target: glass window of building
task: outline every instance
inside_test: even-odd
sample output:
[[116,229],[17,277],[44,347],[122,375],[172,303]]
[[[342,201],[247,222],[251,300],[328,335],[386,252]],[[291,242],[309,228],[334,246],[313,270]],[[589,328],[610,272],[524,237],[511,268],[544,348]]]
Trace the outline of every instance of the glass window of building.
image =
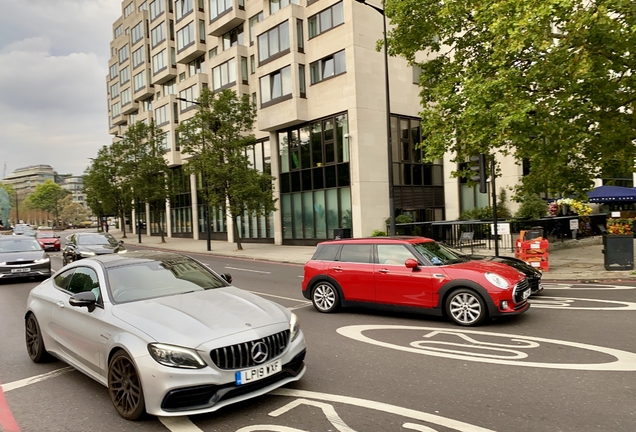
[[176,19],[179,20],[184,16],[192,12],[193,10],[193,0],[176,0],[175,5]]
[[299,91],[301,99],[306,97],[306,88],[305,69],[305,65],[299,64]]
[[144,88],[145,88],[146,84],[146,78],[145,80],[146,71],[143,71],[133,76],[133,80],[134,92],[136,92]]
[[114,118],[120,115],[120,104],[121,103],[117,102],[111,106],[111,114],[113,118]]
[[310,39],[332,28],[344,23],[344,18],[343,3],[340,2],[308,18],[308,23],[309,37]]
[[120,64],[129,59],[129,48],[128,44],[127,44],[122,47],[122,48],[118,50],[119,62]]
[[226,50],[233,46],[238,45],[244,45],[244,36],[243,25],[242,24],[222,35],[223,45],[223,49]]
[[155,109],[155,121],[158,127],[159,126],[169,123],[169,105],[164,105],[160,107]]
[[176,94],[176,79],[174,78],[170,80],[163,84],[163,91],[164,95],[167,95]]
[[270,0],[270,15],[285,7],[290,5],[291,3],[299,5],[301,1],[297,0]]
[[142,46],[133,52],[133,68],[136,68],[141,65],[144,64],[144,47]]
[[232,5],[233,1],[231,0],[209,0],[209,6],[210,20],[214,20],[228,11],[232,9]]
[[248,74],[247,57],[245,57],[241,56],[241,73],[242,83],[244,84],[248,84]]
[[199,40],[201,43],[205,43],[206,42],[205,25],[205,21],[203,20],[199,20]]
[[291,71],[291,65],[284,68],[269,75],[260,78],[260,82],[261,104],[263,105],[276,102],[284,98],[287,99],[287,96],[291,96],[292,92]]
[[114,64],[109,67],[110,74],[110,79],[113,79],[117,77],[118,75],[118,64]]
[[345,56],[345,52],[344,50],[324,58],[316,62],[311,63],[310,66],[311,84],[315,84],[328,78],[342,74],[346,72]]
[[208,53],[208,56],[210,59],[216,57],[217,55],[217,47],[213,47],[215,48],[210,49]]
[[188,101],[180,101],[180,108],[181,112],[182,112],[191,107],[196,106],[195,102],[199,96],[198,87],[196,84],[188,88],[179,92],[179,98],[185,99]]
[[190,23],[181,29],[177,33],[177,50],[180,51],[195,43],[194,42],[194,22],[190,22]]
[[304,52],[304,46],[303,25],[303,21],[299,19],[297,19],[297,43],[298,51],[300,52]]
[[159,53],[157,54],[152,57],[153,69],[153,74],[156,74],[161,71],[167,68],[166,50],[164,49]]
[[131,34],[132,42],[133,45],[140,41],[143,37],[143,22],[144,21],[140,22],[132,28]]
[[115,39],[120,36],[123,32],[123,27],[124,26],[120,25],[115,29],[114,34]]
[[110,88],[111,98],[115,98],[119,96],[119,82],[115,82]]
[[122,107],[127,105],[131,103],[131,91],[129,87],[121,92],[121,105]]
[[266,60],[275,56],[289,52],[290,46],[288,21],[286,21],[258,36],[258,44],[259,64]]
[[253,28],[255,24],[263,20],[263,13],[262,11],[260,12],[249,19],[249,39],[250,45],[252,45],[254,41],[254,35]]
[[216,91],[223,88],[230,87],[236,84],[236,60],[237,59],[233,58],[228,61],[212,69],[213,81],[213,89]]
[[156,19],[162,15],[165,11],[165,5],[164,7],[165,0],[155,0],[150,3],[150,15],[151,21],[155,20]]
[[134,2],[130,2],[124,9],[124,17],[128,17],[134,10]]
[[201,73],[204,73],[205,69],[205,57],[204,55],[188,63],[189,75],[190,76]]
[[139,7],[138,6],[138,11],[147,10],[148,10],[148,5],[147,1],[143,1],[145,2],[141,3]]
[[122,85],[130,81],[130,67],[128,66],[124,67],[126,68],[121,69],[120,74],[120,85]]
[[166,39],[165,24],[165,22],[162,22],[151,30],[151,43],[153,48],[155,47]]

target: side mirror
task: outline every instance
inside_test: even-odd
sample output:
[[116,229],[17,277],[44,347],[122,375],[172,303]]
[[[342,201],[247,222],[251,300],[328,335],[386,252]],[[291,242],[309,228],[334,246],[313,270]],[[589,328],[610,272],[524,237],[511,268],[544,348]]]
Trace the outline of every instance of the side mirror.
[[419,268],[419,264],[416,260],[412,258],[408,258],[407,260],[406,258],[405,265],[406,267],[411,269],[415,269]]
[[221,276],[227,283],[231,284],[232,282],[232,278],[231,274],[227,273],[222,273]]
[[94,311],[97,300],[94,293],[90,291],[82,292],[74,295],[70,297],[69,302],[70,305],[76,307],[87,307],[90,312]]
[[119,242],[120,245],[123,245],[124,243],[123,239],[122,241],[121,239]]

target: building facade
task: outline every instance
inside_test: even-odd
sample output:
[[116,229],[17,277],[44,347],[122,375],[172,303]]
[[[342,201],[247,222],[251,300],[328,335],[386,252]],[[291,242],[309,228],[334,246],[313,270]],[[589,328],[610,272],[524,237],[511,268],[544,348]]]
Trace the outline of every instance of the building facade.
[[3,183],[12,185],[19,197],[23,198],[35,191],[37,185],[42,184],[49,180],[59,183],[60,176],[58,174],[50,165],[33,165],[17,169],[13,172],[2,179]]
[[[280,244],[313,244],[333,237],[335,228],[351,228],[353,236],[368,236],[375,230],[384,230],[389,213],[389,175],[392,175],[394,202],[397,214],[405,213],[417,221],[444,220],[448,177],[442,160],[423,164],[417,146],[420,142],[418,72],[400,58],[389,58],[391,141],[387,137],[384,54],[375,50],[376,42],[382,38],[382,16],[367,6],[351,0],[123,0],[121,17],[114,23],[107,83],[110,135],[121,137],[132,123],[152,120],[166,132],[166,156],[181,187],[178,196],[170,201],[156,222],[143,205],[137,215],[147,222],[147,234],[156,234],[161,229],[169,235],[204,239],[208,228],[212,238],[233,241],[231,222],[221,209],[211,209],[207,227],[199,176],[182,174],[188,156],[180,153],[176,126],[194,115],[197,106],[184,100],[195,101],[204,86],[216,91],[229,88],[241,95],[249,95],[257,107],[257,122],[254,133],[259,143],[246,151],[256,170],[269,170],[275,178],[274,191],[278,210],[267,216],[246,215],[239,220],[239,232],[243,241],[265,241]],[[393,163],[389,168],[389,150]]]
[[62,188],[71,192],[73,202],[81,205],[87,209],[86,200],[86,195],[83,191],[83,176],[75,176],[68,174],[70,175],[61,175],[60,178],[59,183]]

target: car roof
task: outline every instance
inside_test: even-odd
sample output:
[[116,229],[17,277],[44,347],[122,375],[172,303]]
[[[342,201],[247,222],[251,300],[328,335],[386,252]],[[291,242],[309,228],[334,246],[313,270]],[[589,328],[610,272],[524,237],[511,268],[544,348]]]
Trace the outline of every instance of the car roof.
[[35,237],[29,236],[23,236],[13,235],[15,236],[7,235],[0,235],[0,241],[18,241],[35,240]]
[[136,264],[151,261],[158,261],[162,262],[173,261],[190,261],[193,259],[186,255],[170,252],[151,250],[145,251],[137,251],[120,254],[110,254],[100,255],[93,257],[87,259],[101,263],[105,269]]
[[330,244],[348,244],[363,243],[386,244],[401,244],[408,243],[412,244],[417,243],[433,242],[434,240],[429,238],[418,236],[379,236],[377,237],[354,238],[331,240],[319,243],[319,245]]

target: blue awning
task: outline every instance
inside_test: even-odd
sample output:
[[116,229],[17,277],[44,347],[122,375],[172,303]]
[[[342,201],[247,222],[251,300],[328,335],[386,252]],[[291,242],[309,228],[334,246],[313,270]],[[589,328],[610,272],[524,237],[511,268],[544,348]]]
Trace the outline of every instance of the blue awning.
[[619,202],[636,202],[636,188],[631,188],[616,186],[600,186],[588,192],[589,202],[596,203]]

